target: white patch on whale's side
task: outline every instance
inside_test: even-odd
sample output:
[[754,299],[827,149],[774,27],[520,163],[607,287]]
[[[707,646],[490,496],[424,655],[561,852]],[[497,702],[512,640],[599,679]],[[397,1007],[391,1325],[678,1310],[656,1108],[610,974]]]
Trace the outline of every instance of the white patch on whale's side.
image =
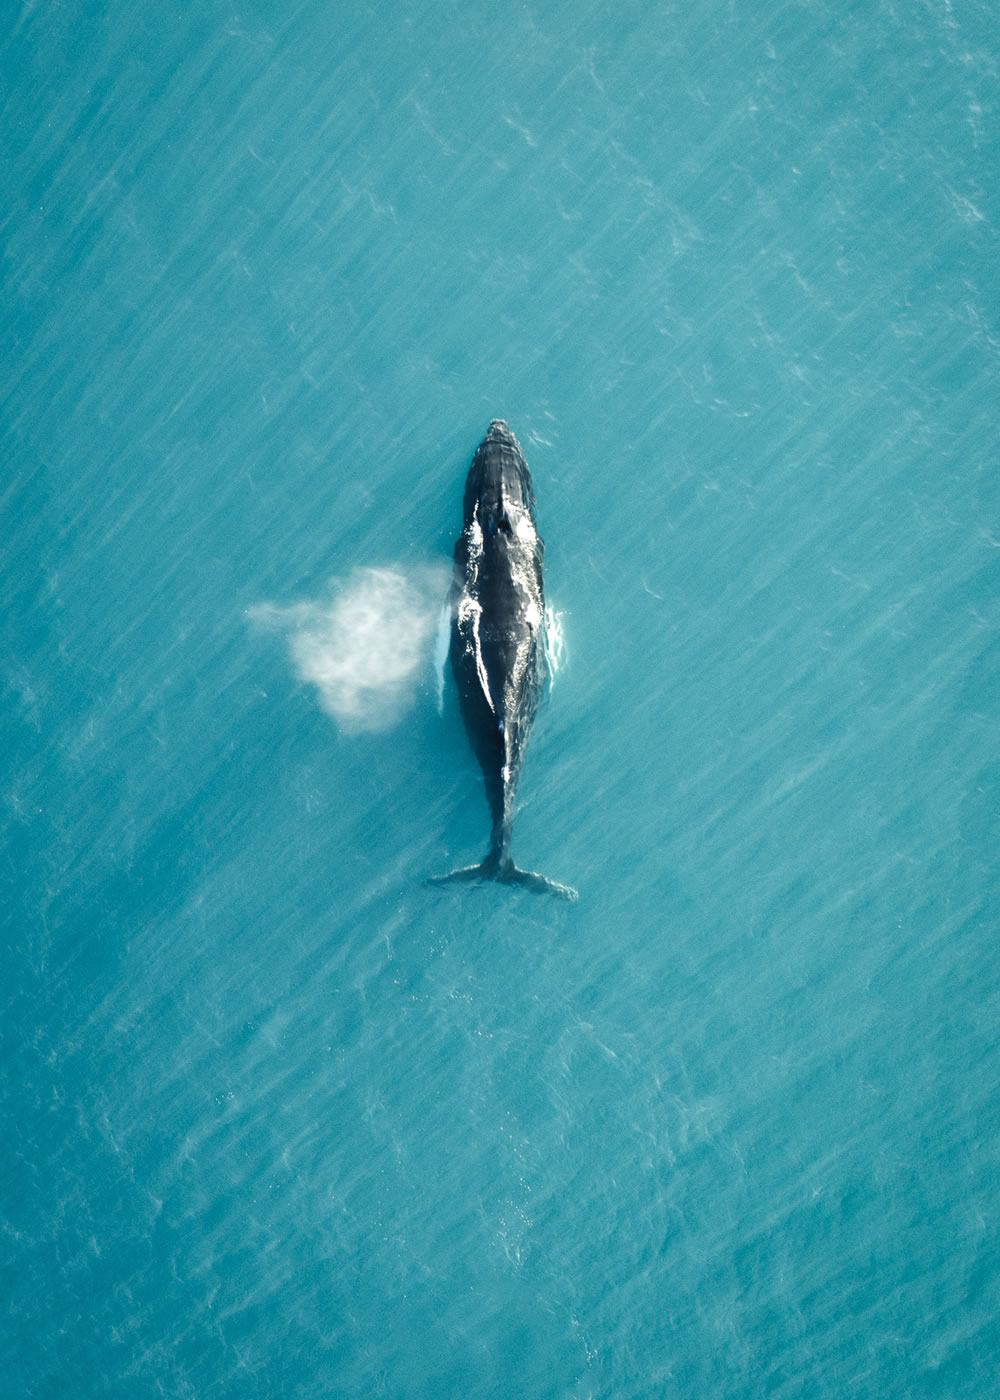
[[394,726],[413,703],[431,657],[442,600],[447,591],[451,575],[448,565],[441,566],[356,568],[346,581],[333,580],[331,596],[323,600],[307,601],[285,608],[266,603],[247,610],[251,621],[285,631],[292,663],[299,678],[316,688],[319,705],[347,733],[384,731]]
[[545,608],[544,642],[549,675],[549,687],[553,686],[557,672],[566,661],[568,654],[565,633],[562,620],[565,613],[555,610],[548,602]]

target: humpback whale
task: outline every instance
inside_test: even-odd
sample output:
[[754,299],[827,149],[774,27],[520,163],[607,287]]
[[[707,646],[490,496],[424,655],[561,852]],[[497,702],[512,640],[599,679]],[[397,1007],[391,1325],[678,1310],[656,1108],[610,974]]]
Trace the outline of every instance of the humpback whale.
[[493,420],[472,461],[465,486],[463,531],[456,545],[452,596],[451,662],[469,740],[483,772],[492,825],[489,851],[481,863],[433,878],[433,882],[495,880],[575,900],[577,891],[514,865],[510,851],[515,795],[529,736],[548,679],[543,578],[544,544],[536,529],[534,490],[530,472],[517,439],[503,420]]

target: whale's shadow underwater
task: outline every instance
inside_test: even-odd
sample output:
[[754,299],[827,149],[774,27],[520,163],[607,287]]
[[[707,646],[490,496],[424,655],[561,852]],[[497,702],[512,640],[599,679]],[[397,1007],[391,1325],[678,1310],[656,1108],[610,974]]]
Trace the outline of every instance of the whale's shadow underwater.
[[544,543],[537,533],[533,482],[518,441],[504,421],[494,420],[475,453],[465,485],[463,530],[455,548],[455,569],[450,601],[452,620],[450,656],[467,734],[483,772],[492,825],[489,851],[481,863],[430,879],[433,884],[493,880],[576,900],[576,890],[514,865],[510,851],[515,796],[528,740],[548,680],[543,573]]

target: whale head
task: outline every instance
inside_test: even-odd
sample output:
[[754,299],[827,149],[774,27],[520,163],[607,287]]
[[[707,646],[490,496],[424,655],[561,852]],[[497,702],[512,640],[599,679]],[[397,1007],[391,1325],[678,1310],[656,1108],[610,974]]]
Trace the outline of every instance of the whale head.
[[516,534],[525,521],[534,524],[534,492],[530,472],[517,439],[504,420],[497,419],[492,421],[488,432],[476,451],[467,478],[464,501],[464,521],[466,529],[476,520],[487,538],[500,534]]

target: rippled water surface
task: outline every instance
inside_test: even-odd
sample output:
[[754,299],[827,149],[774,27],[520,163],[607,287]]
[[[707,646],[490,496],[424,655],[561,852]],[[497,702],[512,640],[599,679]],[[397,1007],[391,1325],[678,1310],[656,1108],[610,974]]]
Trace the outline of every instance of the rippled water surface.
[[[908,5],[805,3],[301,5],[214,0],[175,6],[15,4],[0,28],[2,659],[2,1340],[5,1382],[15,1397],[308,1397],[874,1400],[995,1395],[998,1346],[998,870],[1000,595],[998,72],[996,13],[980,0]],[[424,877],[481,858],[489,833],[485,799],[449,680],[438,703],[434,641],[470,456],[493,416],[509,419],[531,464],[564,656],[524,766],[514,847],[518,861],[580,888],[577,905],[497,886],[429,888]]]

